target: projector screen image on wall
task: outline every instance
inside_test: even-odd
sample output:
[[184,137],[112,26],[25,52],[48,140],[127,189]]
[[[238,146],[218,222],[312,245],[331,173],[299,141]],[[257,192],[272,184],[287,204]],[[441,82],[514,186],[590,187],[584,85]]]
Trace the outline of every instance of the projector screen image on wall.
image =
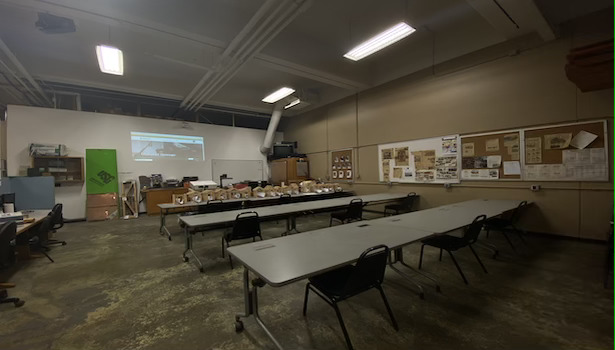
[[204,161],[204,142],[203,137],[195,136],[166,134],[139,132],[131,132],[132,156],[135,161],[153,161],[159,159],[169,159],[195,161]]

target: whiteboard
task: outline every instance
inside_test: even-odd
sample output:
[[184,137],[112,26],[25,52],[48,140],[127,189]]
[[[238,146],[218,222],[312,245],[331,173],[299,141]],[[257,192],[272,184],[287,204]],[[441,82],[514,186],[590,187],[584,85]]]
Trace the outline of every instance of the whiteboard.
[[226,173],[228,178],[233,178],[225,183],[232,183],[238,183],[244,181],[264,181],[264,160],[236,160],[212,159],[212,180],[218,182],[221,175]]
[[421,183],[460,183],[461,154],[457,151],[460,144],[459,134],[425,139],[378,145],[379,173],[380,182]]

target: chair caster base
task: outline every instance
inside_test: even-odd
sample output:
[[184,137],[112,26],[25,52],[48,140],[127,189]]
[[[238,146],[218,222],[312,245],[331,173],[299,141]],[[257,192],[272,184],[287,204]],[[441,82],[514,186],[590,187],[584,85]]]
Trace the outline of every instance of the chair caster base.
[[22,307],[25,303],[25,301],[24,300],[21,300],[14,302],[15,309],[16,308]]
[[237,332],[238,333],[243,331],[244,329],[244,325],[242,321],[241,320],[237,320],[235,323],[235,332]]

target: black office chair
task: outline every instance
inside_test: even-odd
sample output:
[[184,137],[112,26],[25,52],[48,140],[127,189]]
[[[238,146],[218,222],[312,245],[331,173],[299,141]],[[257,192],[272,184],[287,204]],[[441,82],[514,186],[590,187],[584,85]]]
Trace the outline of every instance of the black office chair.
[[359,198],[354,198],[349,204],[345,210],[331,213],[330,222],[331,227],[334,219],[338,220],[343,224],[352,221],[358,221],[362,220],[363,205],[363,201]]
[[411,192],[401,201],[403,202],[399,203],[385,205],[384,212],[384,216],[387,216],[387,212],[395,212],[394,214],[390,213],[390,215],[398,215],[401,211],[401,213],[405,213],[413,211],[413,206],[417,196],[415,192]]
[[53,263],[54,261],[48,254],[49,249],[48,245],[49,239],[49,233],[51,230],[53,219],[52,215],[47,215],[37,227],[29,241],[30,246],[43,254]]
[[390,307],[385,294],[382,288],[382,284],[389,254],[389,250],[387,246],[383,245],[379,245],[374,247],[369,248],[362,253],[355,265],[348,265],[310,278],[306,286],[303,310],[303,315],[306,316],[309,291],[311,290],[333,307],[336,313],[346,341],[349,350],[353,350],[353,347],[339,309],[337,303],[359,294],[373,288],[378,289],[390,317],[393,326],[396,331],[398,330],[398,325]]
[[[52,216],[52,223],[51,232],[54,233],[59,229],[63,227],[64,224],[62,212],[63,206],[61,203],[57,203],[52,210],[48,215]],[[66,241],[53,239],[49,239],[47,245],[57,244],[66,245]]]
[[[6,222],[0,225],[0,267],[6,267],[12,265],[15,261],[15,252],[13,244],[16,237],[17,224],[13,221],[9,222]],[[0,283],[0,304],[5,303],[13,303],[15,307],[22,307],[26,302],[16,297],[9,297],[6,289],[15,287],[15,284],[9,283]]]
[[[262,240],[259,217],[257,212],[244,212],[237,215],[233,227],[231,231],[224,234],[222,238],[222,257],[225,258],[225,250],[230,246],[230,242],[234,240],[240,240],[252,238],[254,242],[257,236]],[[229,254],[229,261],[232,269],[233,267],[232,258]]]
[[486,269],[479,257],[474,250],[472,246],[477,240],[486,219],[486,215],[478,215],[473,221],[465,230],[463,237],[458,237],[447,235],[441,235],[433,236],[422,241],[422,243],[419,264],[419,269],[422,269],[423,254],[425,245],[433,246],[440,249],[439,260],[440,262],[442,258],[442,250],[446,250],[449,254],[462,278],[465,284],[469,284],[452,252],[467,246],[472,252],[481,266],[484,272],[487,273]]
[[512,212],[508,213],[510,215],[504,215],[486,220],[485,224],[486,236],[488,237],[491,230],[496,230],[501,232],[512,249],[516,251],[515,247],[506,232],[507,230],[511,230],[516,233],[520,240],[525,244],[526,243],[519,229],[515,225],[519,218],[522,213],[527,206],[527,201],[522,201]]

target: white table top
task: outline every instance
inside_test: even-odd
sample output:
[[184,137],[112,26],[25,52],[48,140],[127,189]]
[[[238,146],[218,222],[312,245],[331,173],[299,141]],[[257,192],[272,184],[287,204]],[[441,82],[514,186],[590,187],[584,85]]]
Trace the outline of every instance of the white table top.
[[380,244],[384,244],[393,249],[422,239],[435,233],[447,232],[470,224],[476,216],[483,214],[491,217],[515,208],[521,201],[511,200],[473,200],[438,207],[426,210],[366,221],[361,221],[288,236],[230,247],[228,251],[248,268],[272,286],[281,286],[354,262],[365,249]]
[[43,210],[26,210],[20,211],[24,214],[24,218],[28,217],[29,218],[35,218],[35,221],[30,223],[23,224],[17,225],[17,234],[20,234],[28,230],[29,228],[38,223],[50,213],[51,209],[45,209]]
[[370,247],[381,244],[386,244],[391,249],[405,245],[429,236],[431,232],[381,225],[372,226],[370,221],[359,221],[289,236],[235,246],[228,248],[228,252],[272,286],[280,286],[351,263],[357,260],[361,253]]
[[[169,203],[165,203],[157,204],[158,207],[162,209],[172,209],[185,207],[189,207],[200,206],[209,204],[206,200],[199,203],[193,202],[192,201],[182,204]],[[248,201],[278,200],[281,198],[278,196],[276,197],[261,197],[239,198],[233,198],[222,200],[223,203],[228,203]],[[342,192],[331,192],[309,193],[302,193],[291,195],[292,198],[314,196],[324,196],[333,195],[337,193],[343,193],[347,191]]]
[[381,224],[402,227],[410,227],[416,229],[423,230],[435,233],[443,233],[464,227],[472,222],[476,216],[484,214],[489,218],[500,214],[506,211],[514,209],[520,204],[521,200],[492,200],[480,199],[456,203],[428,209],[404,214],[371,220]]
[[264,217],[289,214],[329,208],[342,207],[349,204],[352,199],[361,198],[364,203],[387,201],[404,198],[408,195],[404,194],[394,194],[383,193],[360,196],[353,196],[305,202],[292,203],[261,207],[243,209],[188,216],[183,216],[179,219],[189,227],[203,226],[220,224],[234,221],[237,215],[244,212],[252,211],[257,212],[260,217]]

